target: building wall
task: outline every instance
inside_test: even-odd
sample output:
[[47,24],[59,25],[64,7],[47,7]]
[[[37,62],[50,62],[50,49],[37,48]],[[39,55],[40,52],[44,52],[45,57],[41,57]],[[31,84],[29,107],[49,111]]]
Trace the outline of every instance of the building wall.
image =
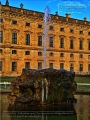
[[[18,8],[11,7],[7,5],[0,5],[1,13],[1,17],[3,20],[3,22],[0,22],[0,26],[1,30],[0,31],[3,31],[3,41],[0,45],[2,52],[0,57],[0,61],[2,61],[2,70],[0,71],[0,75],[3,76],[17,76],[21,74],[23,68],[25,68],[25,62],[30,62],[30,68],[33,69],[38,69],[38,62],[42,62],[42,68],[44,68],[44,59],[43,44],[42,46],[38,46],[38,36],[40,36],[40,35],[44,38],[43,32],[44,28],[44,24],[43,19],[44,14],[42,13],[37,12]],[[64,69],[70,70],[70,63],[74,64],[74,70],[78,75],[80,72],[79,68],[80,64],[83,64],[83,71],[80,73],[84,74],[88,73],[88,64],[90,64],[90,50],[88,50],[88,43],[90,40],[90,35],[88,35],[88,32],[90,32],[90,22],[89,22],[84,19],[85,20],[80,20],[69,18],[68,18],[67,14],[66,17],[62,17],[57,15],[51,15],[51,21],[47,27],[51,25],[53,26],[53,30],[48,30],[48,38],[46,42],[47,44],[46,66],[46,68],[50,67],[49,64],[53,62],[53,68],[60,69],[60,63],[64,63]],[[17,33],[17,44],[12,44],[12,35],[13,31]],[[26,34],[30,34],[30,45],[25,45],[25,36]],[[53,47],[49,47],[49,38],[51,35],[54,39]],[[12,62],[17,62],[17,66],[16,71],[12,71]],[[60,48],[60,38],[64,37],[64,48]],[[70,50],[70,39],[74,39],[74,48]],[[83,48],[81,51],[79,48],[79,42],[81,38],[83,41]],[[16,25],[12,24],[12,20],[16,20],[17,24]],[[12,54],[12,50],[17,50],[17,54]],[[25,55],[25,51],[30,51],[30,55]],[[42,51],[42,56],[38,56],[38,52]],[[30,23],[30,26],[25,26],[26,22]],[[38,24],[42,24],[42,28],[38,28]],[[60,57],[60,53],[64,53],[64,57]],[[70,58],[70,54],[74,54],[74,58]],[[54,56],[49,56],[50,51],[51,53],[52,51],[53,55]],[[83,56],[83,58],[78,57],[81,53]],[[79,34],[80,29],[82,32],[83,30],[83,34]],[[64,31],[60,31],[60,28],[64,28]],[[70,28],[74,30],[74,32],[70,32]]]

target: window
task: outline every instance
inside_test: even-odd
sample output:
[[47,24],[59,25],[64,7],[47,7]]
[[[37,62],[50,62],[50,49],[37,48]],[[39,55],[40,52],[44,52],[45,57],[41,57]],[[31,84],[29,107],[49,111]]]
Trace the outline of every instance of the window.
[[64,69],[64,63],[60,63],[60,69]]
[[70,49],[73,49],[73,44],[74,44],[73,40],[70,40]]
[[30,26],[30,23],[26,22],[26,26]]
[[70,33],[74,33],[74,30],[72,29],[70,29]]
[[64,57],[64,53],[60,53],[60,57]]
[[79,34],[83,34],[83,31],[81,30],[80,29]]
[[12,24],[17,24],[17,21],[16,20],[12,20]]
[[30,66],[30,62],[25,62],[25,68],[28,68],[29,70]]
[[30,51],[25,51],[25,55],[30,55]]
[[12,50],[12,54],[17,54],[17,51],[16,50]]
[[42,46],[42,36],[38,36],[38,46]]
[[52,51],[51,53],[50,51],[49,56],[53,56],[54,55]]
[[64,28],[60,28],[60,31],[64,31]]
[[17,69],[17,62],[12,62],[12,71],[16,71]]
[[88,32],[88,35],[90,35],[90,32]]
[[90,50],[90,40],[88,43],[88,50]]
[[83,55],[81,54],[80,53],[79,58],[83,58]]
[[60,41],[60,48],[64,48],[64,38],[61,38]]
[[38,28],[42,28],[42,25],[40,24],[38,24]]
[[74,64],[72,62],[70,65],[70,71],[74,70]]
[[3,41],[3,33],[4,32],[0,31],[0,43],[4,42]]
[[0,51],[1,54],[3,52],[1,48]]
[[90,55],[88,55],[89,60],[90,59]]
[[70,54],[70,58],[74,58],[74,54]]
[[83,64],[80,64],[79,69],[81,73],[83,70]]
[[38,69],[42,69],[42,62],[38,62]]
[[52,47],[53,47],[53,37],[50,37],[49,42],[49,46]]
[[0,61],[0,71],[2,71],[2,61]]
[[30,35],[28,34],[26,34],[26,45],[30,45]]
[[1,19],[0,17],[0,23],[4,22],[3,21],[2,17]]
[[51,26],[50,25],[49,30],[53,30],[53,26]]
[[90,72],[90,64],[88,64],[88,72]]
[[81,39],[79,42],[79,49],[82,50],[83,48],[83,41]]
[[49,63],[49,68],[53,68],[53,63]]
[[17,44],[17,33],[12,33],[12,44]]
[[42,56],[42,52],[38,52],[38,56]]

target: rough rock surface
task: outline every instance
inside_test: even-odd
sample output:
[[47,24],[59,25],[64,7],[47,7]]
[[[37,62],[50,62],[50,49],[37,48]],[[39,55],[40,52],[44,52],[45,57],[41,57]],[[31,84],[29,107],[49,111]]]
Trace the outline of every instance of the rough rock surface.
[[75,81],[74,82],[75,72],[71,71],[69,71],[62,69],[59,70],[55,69],[49,68],[47,69],[38,70],[32,69],[24,69],[22,70],[22,74],[15,79],[17,80],[12,81],[11,86],[11,92],[8,96],[9,99],[11,104],[17,105],[22,104],[25,106],[25,105],[34,106],[44,104],[59,104],[63,101],[73,102],[71,101],[75,100],[74,95],[74,94],[77,88],[77,85]]

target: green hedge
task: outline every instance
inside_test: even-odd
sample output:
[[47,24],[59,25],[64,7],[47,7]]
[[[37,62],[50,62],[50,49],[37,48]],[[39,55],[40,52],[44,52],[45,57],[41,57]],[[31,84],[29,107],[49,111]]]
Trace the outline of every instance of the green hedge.
[[90,83],[90,77],[75,77],[75,81],[78,83]]

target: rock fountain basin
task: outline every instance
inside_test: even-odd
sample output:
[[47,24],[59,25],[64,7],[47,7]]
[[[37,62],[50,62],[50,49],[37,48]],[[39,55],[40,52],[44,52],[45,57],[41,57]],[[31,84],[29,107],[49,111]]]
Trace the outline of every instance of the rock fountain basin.
[[53,109],[57,109],[59,108],[55,106],[62,106],[70,105],[77,101],[74,96],[75,91],[76,93],[77,86],[76,82],[74,80],[75,76],[75,72],[71,71],[68,71],[63,69],[59,69],[59,70],[51,68],[49,68],[45,69],[38,70],[32,69],[24,69],[22,70],[22,74],[15,79],[11,84],[11,92],[12,93],[8,94],[8,98],[10,103],[10,105],[14,106],[15,109],[20,109],[20,110],[24,109],[25,111],[25,108],[29,108],[30,110],[45,109],[49,108],[51,110],[53,106]]

